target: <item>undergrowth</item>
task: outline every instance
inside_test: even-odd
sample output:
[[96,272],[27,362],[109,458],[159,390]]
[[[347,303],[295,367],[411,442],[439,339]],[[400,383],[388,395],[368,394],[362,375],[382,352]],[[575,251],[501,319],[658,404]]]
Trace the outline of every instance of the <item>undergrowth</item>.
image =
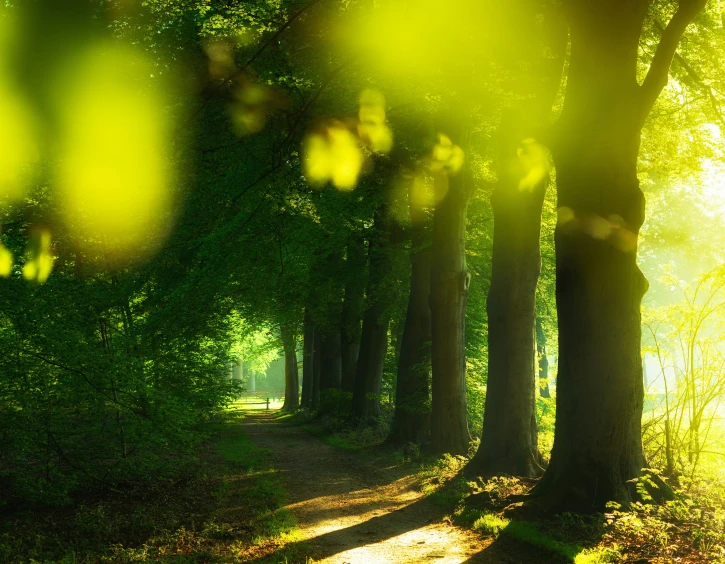
[[[439,463],[430,474],[438,476],[441,484],[430,495],[439,495],[447,489],[451,492],[444,499],[453,507],[453,519],[460,525],[471,528],[488,537],[511,539],[531,545],[575,564],[592,564],[621,561],[632,562],[648,562],[656,558],[658,562],[698,563],[705,562],[725,562],[725,529],[723,525],[723,508],[704,501],[713,497],[711,492],[700,498],[682,490],[677,490],[675,500],[658,503],[634,503],[627,511],[616,504],[610,504],[607,512],[586,515],[566,513],[529,521],[508,518],[508,510],[520,504],[518,496],[527,493],[535,481],[502,476],[467,481],[454,472],[450,462]],[[424,483],[434,484],[434,477],[424,477]]]
[[275,562],[286,559],[297,560],[307,547],[299,543],[294,518],[284,507],[285,493],[275,472],[269,465],[268,452],[254,445],[242,430],[238,415],[207,429],[214,438],[206,444],[195,472],[178,481],[151,481],[144,486],[132,485],[121,491],[98,491],[65,508],[24,507],[0,519],[0,563],[31,562],[48,564],[156,562],[193,563],[229,563],[254,559],[263,562],[274,553]]

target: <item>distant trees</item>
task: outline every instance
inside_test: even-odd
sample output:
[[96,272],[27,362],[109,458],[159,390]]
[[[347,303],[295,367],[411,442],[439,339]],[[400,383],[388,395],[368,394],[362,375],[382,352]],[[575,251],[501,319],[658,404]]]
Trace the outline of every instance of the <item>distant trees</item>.
[[299,388],[297,354],[297,344],[295,335],[289,327],[281,326],[280,331],[283,347],[285,359],[285,366],[284,370],[285,378],[285,397],[282,410],[293,411],[299,407]]

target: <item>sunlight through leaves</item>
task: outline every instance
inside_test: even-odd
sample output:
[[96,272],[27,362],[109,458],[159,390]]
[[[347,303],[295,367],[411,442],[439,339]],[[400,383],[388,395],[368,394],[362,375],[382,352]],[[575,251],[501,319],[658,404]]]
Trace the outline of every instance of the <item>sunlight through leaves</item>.
[[6,277],[10,275],[12,271],[13,261],[12,253],[3,245],[0,242],[0,277]]
[[0,198],[11,201],[20,199],[24,195],[29,167],[38,159],[38,150],[35,136],[37,124],[30,108],[14,87],[10,69],[9,54],[14,37],[12,20],[8,17],[0,18],[0,122],[2,126],[0,158]]
[[64,220],[79,244],[92,246],[111,252],[113,257],[128,253],[138,254],[153,238],[161,228],[166,230],[171,197],[169,191],[170,169],[167,158],[167,124],[164,118],[165,106],[159,87],[154,88],[152,67],[141,52],[131,47],[105,41],[88,48],[61,79],[60,90],[64,95],[59,101],[62,157],[58,180]]
[[457,174],[463,167],[465,160],[465,153],[460,147],[452,143],[451,138],[444,134],[439,133],[437,137],[437,141],[432,150],[428,167],[431,172],[444,172],[450,175]]
[[304,175],[312,184],[321,185],[329,181],[337,188],[341,190],[351,190],[356,186],[364,161],[364,156],[357,139],[343,123],[334,122],[322,131],[308,135],[303,144],[303,155]]
[[626,252],[632,252],[636,250],[638,238],[637,234],[627,228],[625,220],[620,215],[612,214],[605,218],[597,214],[589,213],[578,213],[566,206],[560,206],[557,211],[557,227],[566,232],[579,231],[596,240],[605,241],[621,251]]
[[26,254],[26,259],[22,271],[24,278],[31,281],[35,281],[42,284],[46,282],[52,270],[55,258],[52,254],[51,245],[51,234],[49,230],[45,229],[36,229],[31,233],[30,242]]
[[392,132],[386,122],[385,98],[380,92],[373,90],[364,90],[360,96],[359,122],[357,128],[358,134],[360,138],[373,152],[385,154],[389,153],[392,148],[393,142],[393,137]]
[[548,168],[546,154],[546,148],[533,139],[525,139],[517,149],[517,154],[520,164],[523,169],[523,175],[519,183],[519,190],[532,192],[536,186],[544,179],[548,172]]

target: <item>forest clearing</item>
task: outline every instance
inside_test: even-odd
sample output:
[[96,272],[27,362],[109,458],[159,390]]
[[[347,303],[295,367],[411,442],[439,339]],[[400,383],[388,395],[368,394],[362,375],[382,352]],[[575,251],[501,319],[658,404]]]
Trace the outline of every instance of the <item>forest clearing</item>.
[[725,10],[721,0],[182,0],[6,0],[0,7],[0,564],[181,563],[504,563],[643,564],[725,562]]

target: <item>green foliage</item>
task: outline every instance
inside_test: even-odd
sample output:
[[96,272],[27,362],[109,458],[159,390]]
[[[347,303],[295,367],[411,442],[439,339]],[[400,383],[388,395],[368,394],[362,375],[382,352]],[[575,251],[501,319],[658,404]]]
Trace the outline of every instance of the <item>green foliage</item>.
[[111,488],[127,482],[182,475],[204,433],[198,425],[219,415],[226,402],[237,392],[221,378],[223,355],[211,338],[221,335],[220,326],[208,325],[215,332],[199,333],[194,340],[180,340],[171,327],[162,331],[153,326],[157,318],[145,290],[133,291],[135,278],[119,275],[80,280],[53,278],[44,286],[28,287],[21,281],[6,281],[1,315],[0,357],[0,416],[1,434],[0,478],[13,495],[45,503],[63,503],[77,487]]
[[[236,417],[225,423],[204,426],[212,439],[201,447],[196,470],[181,480],[158,480],[121,492],[105,492],[99,496],[87,496],[83,502],[62,508],[46,509],[39,508],[5,515],[0,523],[0,558],[5,562],[43,562],[63,564],[73,562],[205,562],[226,563],[237,562],[248,554],[258,555],[277,550],[277,545],[287,541],[297,541],[296,522],[284,507],[286,495],[280,484],[278,475],[269,465],[269,452],[255,446],[244,433]],[[308,549],[298,543],[281,554],[294,558]]]
[[305,423],[304,428],[330,445],[343,450],[356,451],[380,445],[388,436],[392,419],[392,411],[385,405],[381,417],[373,417],[357,420],[351,416],[352,393],[329,389],[321,393],[321,401],[319,411],[320,415]]
[[679,301],[653,309],[646,309],[644,318],[646,351],[656,362],[658,373],[651,374],[648,408],[644,418],[645,443],[654,462],[671,474],[685,474],[693,478],[701,464],[717,464],[725,435],[720,420],[719,407],[725,395],[725,357],[721,348],[725,342],[725,317],[722,303],[725,298],[725,272],[721,266],[701,276],[692,284],[683,283],[670,274],[663,278],[673,292],[682,293]]
[[459,474],[469,459],[462,456],[454,456],[447,453],[430,461],[425,460],[419,473],[421,480],[421,491],[439,505],[456,507],[470,491],[470,484]]
[[537,394],[536,401],[536,412],[538,436],[538,443],[539,449],[543,456],[548,458],[553,446],[555,425],[556,407],[556,397],[553,393],[550,398],[544,398]]
[[503,536],[532,546],[552,554],[562,557],[565,561],[577,564],[603,564],[609,562],[618,562],[621,558],[621,554],[617,546],[586,549],[572,543],[559,541],[543,531],[535,524],[524,521],[505,518],[489,512],[469,511],[466,517],[470,523],[471,528],[487,536],[498,537]]

